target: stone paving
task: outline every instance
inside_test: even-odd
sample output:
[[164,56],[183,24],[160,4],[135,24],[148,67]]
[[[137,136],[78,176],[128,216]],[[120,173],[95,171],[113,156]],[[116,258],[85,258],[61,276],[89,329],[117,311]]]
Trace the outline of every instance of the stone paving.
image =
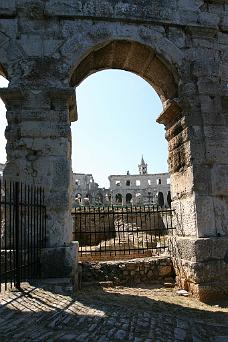
[[155,288],[128,288],[124,287],[102,288],[86,288],[73,296],[58,293],[58,289],[49,291],[41,287],[27,285],[23,292],[8,292],[1,297],[0,306],[0,342],[15,341],[19,342],[28,341],[75,341],[86,342],[95,341],[99,342],[118,341],[146,342],[155,341],[192,341],[196,342],[205,341],[228,342],[228,307],[223,301],[223,308],[219,305],[209,305],[203,304],[192,298],[185,298],[177,296],[175,289]]

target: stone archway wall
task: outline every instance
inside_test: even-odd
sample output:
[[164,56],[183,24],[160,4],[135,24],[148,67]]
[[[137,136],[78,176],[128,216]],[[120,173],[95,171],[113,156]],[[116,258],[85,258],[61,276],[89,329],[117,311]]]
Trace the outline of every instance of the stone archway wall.
[[9,88],[1,90],[1,96],[6,104],[8,125],[6,132],[8,158],[5,173],[7,177],[16,178],[45,186],[47,194],[49,255],[62,255],[61,260],[69,265],[74,256],[70,244],[72,227],[69,213],[71,180],[71,140],[70,123],[77,118],[76,101],[74,87],[91,73],[106,68],[119,68],[135,72],[154,86],[163,101],[164,111],[157,120],[166,127],[166,137],[169,143],[169,162],[173,203],[176,213],[178,235],[172,241],[174,259],[179,282],[202,299],[228,292],[228,265],[227,261],[228,219],[228,151],[227,147],[228,127],[227,117],[228,95],[227,91],[228,77],[228,42],[227,5],[225,1],[182,0],[136,1],[101,0],[97,1],[51,0],[13,0],[0,3],[0,62],[2,66],[0,73],[5,72],[9,80]]
[[77,86],[89,75],[100,70],[109,69],[118,69],[130,71],[140,76],[150,83],[164,101],[174,98],[177,94],[177,86],[172,74],[162,61],[151,48],[140,43],[127,40],[117,40],[110,42],[101,47],[95,47],[81,62],[74,70],[71,77],[71,82],[72,86]]

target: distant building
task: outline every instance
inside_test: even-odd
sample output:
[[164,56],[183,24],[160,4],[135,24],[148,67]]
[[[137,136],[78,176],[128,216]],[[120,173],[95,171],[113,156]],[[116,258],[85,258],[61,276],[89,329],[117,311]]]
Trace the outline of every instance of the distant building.
[[3,173],[5,166],[5,164],[1,163],[0,164],[0,180],[4,179],[3,178]]
[[[151,204],[169,207],[171,202],[169,173],[148,174],[147,165],[142,157],[141,162],[138,166],[139,174],[132,175],[127,171],[126,175],[109,175],[110,186],[109,189],[99,188],[99,184],[94,181],[92,174],[77,173],[73,173],[72,198],[73,206],[78,205],[153,205]],[[0,163],[0,179],[3,179],[3,171],[6,164]]]
[[87,205],[103,203],[103,200],[102,193],[99,188],[98,184],[94,181],[92,174],[74,173],[73,174],[73,187],[72,191],[73,199],[73,203],[80,205]]
[[138,166],[139,170],[139,174],[134,175],[130,175],[128,171],[126,175],[113,175],[109,176],[110,186],[111,202],[112,204],[127,205],[147,205],[151,204],[169,207],[170,205],[170,182],[169,173],[148,174],[147,165],[142,156],[141,162]]

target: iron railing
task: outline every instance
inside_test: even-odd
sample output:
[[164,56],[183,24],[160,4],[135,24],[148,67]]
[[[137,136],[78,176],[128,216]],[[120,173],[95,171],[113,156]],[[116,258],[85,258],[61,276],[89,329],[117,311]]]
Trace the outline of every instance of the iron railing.
[[0,230],[1,234],[0,243],[0,291],[4,288],[13,287],[20,288],[20,282],[39,277],[40,273],[40,257],[41,249],[45,247],[46,227],[46,208],[44,204],[44,191],[42,188],[23,184],[18,182],[8,181],[0,181]]
[[173,210],[169,209],[163,209],[156,206],[144,206],[136,207],[132,206],[126,207],[85,207],[74,208],[72,212],[74,225],[73,226],[73,240],[79,241],[79,251],[81,259],[87,260],[92,259],[102,259],[142,257],[148,256],[157,255],[167,250],[168,244],[168,236],[173,229]]

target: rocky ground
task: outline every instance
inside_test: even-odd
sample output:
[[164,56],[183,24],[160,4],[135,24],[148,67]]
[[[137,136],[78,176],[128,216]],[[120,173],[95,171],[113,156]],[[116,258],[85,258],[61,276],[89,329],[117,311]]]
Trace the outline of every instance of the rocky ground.
[[19,342],[28,341],[78,341],[83,342],[130,341],[134,342],[165,341],[212,341],[223,342],[228,341],[228,302],[223,301],[214,303],[210,305],[204,304],[190,297],[177,296],[176,289],[157,287],[139,287],[135,288],[121,287],[86,287],[73,296],[62,292],[62,288],[58,286],[51,290],[44,289],[41,283],[35,286],[27,285],[22,292],[10,292],[2,295],[0,303],[0,342],[15,341]]

